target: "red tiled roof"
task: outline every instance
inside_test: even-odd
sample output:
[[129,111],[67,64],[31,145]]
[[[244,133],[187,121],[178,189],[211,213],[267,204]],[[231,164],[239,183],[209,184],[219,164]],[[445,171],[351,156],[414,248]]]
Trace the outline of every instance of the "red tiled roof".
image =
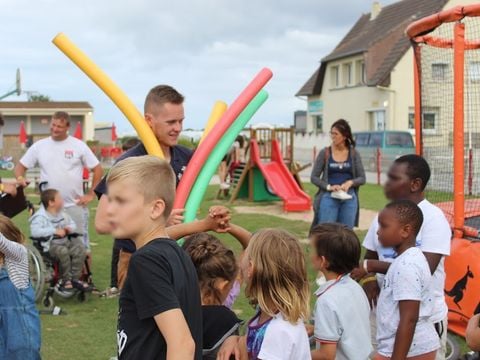
[[[389,85],[391,71],[410,46],[409,41],[404,32],[407,26],[415,20],[435,13],[443,9],[449,0],[403,0],[384,7],[375,19],[370,20],[370,14],[363,14],[331,53],[322,59],[321,64],[316,73],[321,74],[321,70],[328,62],[357,54],[363,54],[366,66],[366,77],[367,85],[372,86],[380,85],[385,86]],[[316,76],[316,83],[312,83],[313,75],[303,86],[296,95],[317,95],[321,93],[324,76]]]

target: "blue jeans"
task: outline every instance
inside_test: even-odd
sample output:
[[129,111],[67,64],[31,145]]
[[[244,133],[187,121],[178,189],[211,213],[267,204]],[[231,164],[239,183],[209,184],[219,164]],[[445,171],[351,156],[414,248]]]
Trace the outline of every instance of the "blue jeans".
[[339,200],[331,197],[331,192],[327,192],[322,195],[318,217],[318,223],[340,223],[345,225],[352,229],[353,229],[355,222],[357,211],[358,210],[357,195],[353,189],[349,189],[348,194],[352,196],[352,199],[346,200]]

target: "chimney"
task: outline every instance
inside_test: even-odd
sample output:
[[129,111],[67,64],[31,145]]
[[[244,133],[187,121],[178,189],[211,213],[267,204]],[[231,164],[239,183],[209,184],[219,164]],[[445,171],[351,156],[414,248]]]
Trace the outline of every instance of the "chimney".
[[372,5],[372,8],[370,17],[370,21],[371,21],[377,18],[377,17],[380,13],[382,8],[380,2],[378,1],[374,1]]

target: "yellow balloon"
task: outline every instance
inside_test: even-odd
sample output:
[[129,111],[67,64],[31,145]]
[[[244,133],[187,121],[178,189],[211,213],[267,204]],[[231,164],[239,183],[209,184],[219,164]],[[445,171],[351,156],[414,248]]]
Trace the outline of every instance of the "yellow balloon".
[[215,125],[220,119],[223,115],[227,109],[227,105],[225,102],[221,101],[217,101],[214,105],[214,106],[211,113],[201,138],[199,142],[199,146],[200,145]]
[[143,143],[148,153],[163,159],[164,155],[162,150],[151,128],[149,127],[144,118],[135,106],[122,90],[80,49],[63,33],[60,33],[51,41],[91,79],[115,104],[127,118],[135,129],[139,137]]

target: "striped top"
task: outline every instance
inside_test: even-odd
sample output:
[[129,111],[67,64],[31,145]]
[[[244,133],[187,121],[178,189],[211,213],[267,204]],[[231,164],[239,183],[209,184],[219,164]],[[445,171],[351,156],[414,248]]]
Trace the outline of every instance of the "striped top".
[[29,272],[28,255],[26,247],[21,244],[8,240],[0,232],[0,253],[4,254],[4,263],[11,281],[17,289],[24,289],[28,287],[29,283]]

